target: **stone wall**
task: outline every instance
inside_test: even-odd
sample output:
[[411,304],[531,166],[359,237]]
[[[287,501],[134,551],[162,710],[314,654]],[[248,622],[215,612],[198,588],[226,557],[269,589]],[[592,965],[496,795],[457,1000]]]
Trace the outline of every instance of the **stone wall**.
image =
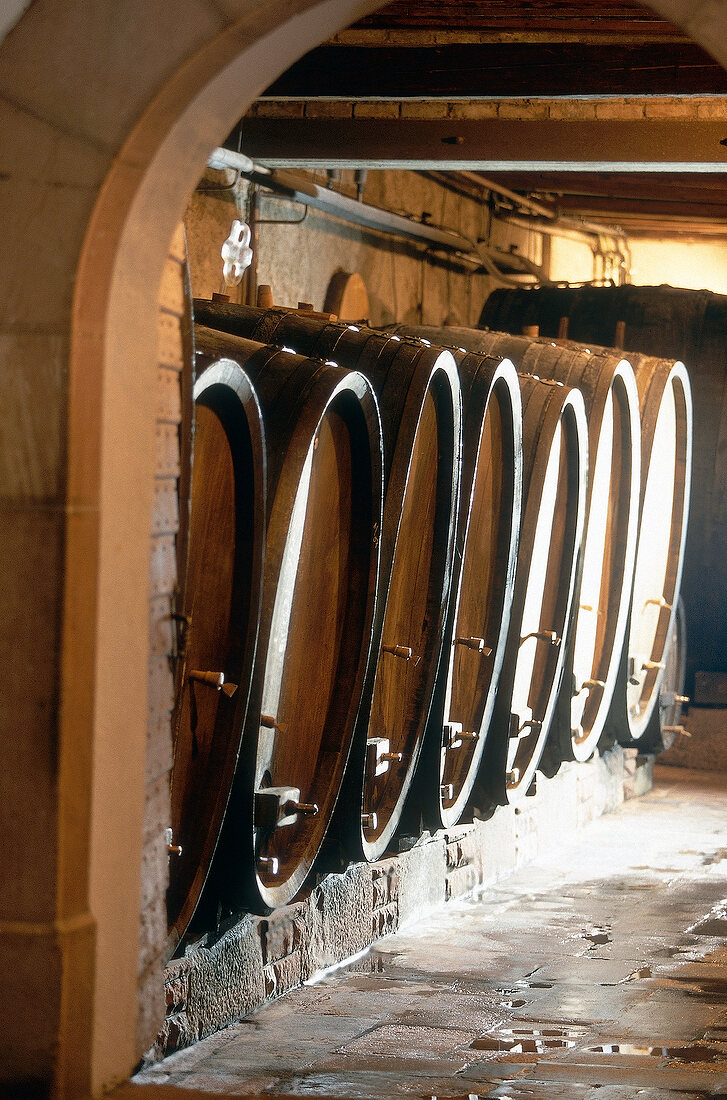
[[417,101],[373,100],[361,101],[293,100],[261,99],[250,107],[249,117],[281,118],[391,118],[506,119],[545,119],[579,121],[598,120],[629,120],[675,118],[688,120],[723,119],[727,110],[727,97],[720,95],[678,97],[668,96],[628,97],[609,96],[578,99],[537,97],[511,97],[498,99]]
[[682,713],[679,721],[687,735],[678,734],[671,748],[661,756],[660,762],[669,765],[709,771],[727,771],[727,707],[702,707],[693,705]]
[[264,918],[247,915],[219,936],[210,936],[187,949],[185,956],[169,963],[165,970],[166,1020],[156,1042],[146,1057],[147,1064],[199,1040],[311,978],[314,974],[358,954],[378,940],[452,899],[482,890],[555,847],[562,846],[573,833],[603,813],[616,809],[626,798],[651,788],[651,758],[636,758],[636,751],[615,747],[585,764],[564,764],[553,779],[538,778],[537,792],[517,805],[499,808],[488,821],[478,821],[400,844],[401,851],[372,864],[351,864],[343,874],[329,874],[311,885],[303,899]]
[[[447,319],[456,324],[476,326],[485,299],[498,283],[473,265],[459,262],[440,253],[433,255],[415,243],[348,224],[328,214],[311,209],[300,224],[294,224],[305,212],[300,205],[261,192],[258,205],[257,284],[271,284],[276,304],[296,307],[299,301],[311,302],[316,310],[322,310],[329,281],[336,271],[359,271],[367,288],[373,326],[395,323],[441,325]],[[418,219],[427,211],[432,224],[454,230],[474,242],[483,237],[506,254],[511,248],[537,264],[543,261],[542,235],[490,218],[486,202],[460,195],[423,173],[398,171],[370,171],[367,176],[362,201]],[[250,192],[247,183],[232,189],[233,173],[207,172],[185,213],[193,295],[206,298],[223,290],[220,251],[234,218],[248,219]],[[352,171],[343,171],[334,186],[350,196],[356,194]],[[245,284],[231,290],[232,300],[243,300]],[[324,186],[325,178],[319,173],[316,182]]]

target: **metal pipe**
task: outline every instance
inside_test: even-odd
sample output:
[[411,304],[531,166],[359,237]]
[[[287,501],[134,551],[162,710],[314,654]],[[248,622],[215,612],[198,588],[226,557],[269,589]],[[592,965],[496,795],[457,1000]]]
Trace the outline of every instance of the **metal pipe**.
[[[520,279],[506,276],[498,267],[493,256],[473,241],[453,231],[442,229],[365,203],[320,186],[293,172],[268,168],[255,162],[244,154],[224,148],[215,148],[208,160],[208,167],[216,169],[232,169],[241,176],[279,195],[369,229],[413,240],[433,248],[456,253],[460,259],[469,259],[483,265],[489,274],[508,284],[522,286]],[[533,214],[517,216],[506,215],[504,220],[513,226],[579,240],[612,236],[619,244],[623,235],[610,231],[607,227],[555,218],[552,212],[534,201],[474,173],[462,171],[456,174],[485,191],[492,191],[509,199]],[[534,266],[523,275],[530,274],[539,282],[548,282],[541,269]]]
[[524,209],[528,209],[550,221],[555,221],[555,216],[553,211],[531,199],[516,192],[500,184],[473,172],[463,170],[456,174],[486,191],[493,192],[511,200]]
[[241,153],[219,147],[214,149],[207,162],[208,167],[217,170],[231,169],[238,172],[251,172],[255,167],[254,162],[248,157]]
[[214,150],[208,161],[208,167],[219,169],[229,168],[266,188],[302,203],[366,228],[389,233],[449,251],[477,254],[474,242],[459,234],[430,225],[381,209],[319,186],[291,172],[269,169],[255,163],[249,157],[231,150],[219,148]]
[[617,241],[623,239],[623,231],[617,227],[595,223],[573,218],[563,217],[543,219],[539,216],[504,214],[503,220],[516,227],[543,232],[548,234],[576,239],[586,237],[609,237]]

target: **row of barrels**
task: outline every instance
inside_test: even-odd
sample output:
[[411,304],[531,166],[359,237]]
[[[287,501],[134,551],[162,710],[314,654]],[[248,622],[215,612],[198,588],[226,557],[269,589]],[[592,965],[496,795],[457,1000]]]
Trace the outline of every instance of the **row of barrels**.
[[197,908],[201,925],[244,909],[263,912],[292,900],[301,888],[328,833],[349,860],[376,860],[390,847],[405,810],[424,828],[446,827],[531,793],[537,767],[551,775],[564,759],[586,760],[604,736],[629,742],[652,733],[678,589],[688,500],[690,445],[690,386],[682,364],[642,358],[632,367],[617,355],[467,330],[381,332],[290,311],[196,301],[195,425],[182,636],[177,666],[172,787],[173,834],[181,850],[170,866],[169,949],[175,950]]
[[485,301],[479,324],[492,330],[518,332],[537,330],[542,337],[556,339],[560,336],[595,345],[615,346],[648,355],[682,360],[688,365],[693,392],[695,426],[689,533],[686,544],[682,586],[690,648],[686,667],[687,691],[691,693],[697,672],[723,673],[727,671],[727,617],[724,612],[727,595],[727,460],[727,294],[669,286],[626,286],[543,287],[536,289],[498,289]]

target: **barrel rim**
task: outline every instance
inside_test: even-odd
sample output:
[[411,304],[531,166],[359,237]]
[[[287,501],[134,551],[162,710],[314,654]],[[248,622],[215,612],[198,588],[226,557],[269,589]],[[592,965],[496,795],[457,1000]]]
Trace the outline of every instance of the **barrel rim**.
[[[298,412],[274,494],[267,526],[286,530],[295,495],[299,472],[315,434],[327,413],[349,395],[357,400],[362,424],[366,425],[372,490],[372,538],[369,560],[369,580],[361,634],[362,643],[359,650],[350,701],[346,709],[347,719],[341,732],[343,748],[335,791],[326,810],[325,820],[308,859],[299,862],[285,880],[274,886],[265,885],[258,871],[255,850],[257,842],[252,807],[250,811],[251,834],[247,842],[253,889],[262,907],[275,908],[292,900],[305,882],[322,845],[339,796],[346,764],[352,749],[362,688],[371,655],[381,544],[373,525],[378,522],[380,531],[383,502],[383,481],[381,451],[381,421],[378,403],[372,385],[362,373],[314,360],[309,360],[315,372],[304,398],[305,404]],[[248,716],[243,736],[253,759],[257,757],[259,737],[259,717],[265,669],[264,662],[256,661],[254,676],[255,703]],[[261,618],[260,653],[266,647],[271,625],[276,586],[270,580],[267,586],[268,602],[264,598]],[[266,579],[279,576],[286,540],[282,539],[279,548],[267,554]],[[251,803],[254,783],[254,771],[245,784]],[[309,357],[297,356],[300,361]]]
[[[587,730],[581,724],[571,730],[571,745],[574,759],[582,763],[591,756],[601,737],[609,714],[621,663],[621,655],[628,628],[638,534],[638,518],[640,503],[641,465],[641,435],[638,392],[634,372],[628,360],[622,357],[615,365],[608,386],[602,391],[597,387],[599,419],[601,423],[607,401],[611,395],[618,407],[629,436],[627,446],[631,459],[630,475],[627,480],[630,488],[628,500],[622,507],[622,519],[626,524],[626,542],[621,558],[621,582],[617,589],[609,585],[609,608],[614,600],[615,591],[618,592],[617,611],[611,634],[612,638],[607,659],[602,658],[596,677],[605,683],[593,722]],[[584,555],[587,540],[592,498],[592,483],[589,475],[586,505],[587,515],[584,533]],[[594,404],[587,412],[589,420],[589,453],[593,454],[593,441],[590,434],[593,425],[595,438]],[[572,635],[574,644],[577,636],[577,611]]]
[[[519,543],[523,498],[522,443],[522,400],[517,372],[511,361],[477,353],[467,353],[480,359],[477,381],[486,376],[480,374],[484,370],[488,379],[486,396],[478,417],[476,454],[465,479],[464,454],[467,423],[472,416],[471,407],[465,411],[463,429],[463,491],[460,498],[458,518],[455,594],[451,601],[450,626],[445,642],[445,648],[450,641],[461,601],[464,557],[486,417],[492,400],[497,400],[501,407],[507,403],[510,413],[507,423],[511,433],[504,468],[509,475],[510,523],[501,531],[500,544],[505,550],[505,584],[502,596],[503,607],[497,641],[494,647],[492,673],[482,709],[478,740],[472,753],[469,767],[455,799],[450,806],[445,806],[441,791],[441,782],[437,782],[437,801],[441,827],[448,828],[456,824],[464,813],[477,777],[489,732],[509,630],[513,588]],[[447,664],[444,715],[446,710],[454,662],[454,657],[450,645]],[[513,463],[508,467],[509,457]]]
[[[516,784],[508,784],[505,775],[496,777],[496,783],[502,783],[502,794],[507,804],[513,804],[525,797],[540,763],[549,735],[563,673],[567,645],[565,634],[570,620],[570,612],[575,599],[583,544],[588,448],[588,425],[584,403],[580,390],[532,376],[525,376],[528,384],[531,382],[559,386],[565,391],[554,426],[561,424],[572,440],[575,440],[575,453],[570,452],[570,470],[568,472],[568,480],[575,479],[572,533],[569,541],[572,543],[571,561],[567,570],[567,588],[563,605],[561,641],[543,714],[542,725],[536,740],[535,747]],[[544,454],[546,448],[537,446],[532,470],[528,481],[521,535],[521,549],[524,531],[529,542],[534,531],[534,520],[537,519],[541,495],[532,496],[533,474],[544,466],[548,456]],[[518,607],[518,615],[512,621],[508,645],[514,649],[516,642],[519,648],[522,612],[523,609],[525,588],[520,589],[523,608]],[[518,561],[518,572],[525,569],[527,563],[521,556]],[[511,708],[511,699],[506,700],[508,715]],[[536,484],[542,486],[542,477]]]
[[[384,528],[393,510],[395,521],[395,534],[386,576],[384,580],[386,590],[380,602],[380,621],[382,626],[385,619],[395,555],[401,532],[401,511],[413,455],[413,447],[427,395],[434,390],[439,420],[442,400],[451,414],[451,463],[451,475],[447,475],[448,505],[441,518],[447,519],[441,570],[443,580],[436,631],[438,635],[427,676],[422,713],[419,724],[420,732],[401,784],[401,789],[385,826],[371,841],[366,837],[360,814],[358,833],[362,853],[367,861],[374,861],[384,853],[399,824],[421,754],[443,649],[443,631],[452,577],[460,483],[462,436],[462,395],[456,362],[448,350],[424,349],[413,370],[393,454],[384,507]],[[363,811],[365,775],[361,761],[361,802]],[[381,652],[376,653],[372,697]],[[365,744],[369,728],[370,710],[362,740]],[[443,463],[448,456],[443,454],[440,447],[439,462]],[[416,418],[405,413],[415,407]]]
[[[672,557],[673,569],[668,602],[672,605],[663,631],[664,645],[661,652],[662,657],[672,627],[680,592],[686,544],[691,486],[693,442],[693,401],[688,370],[681,360],[644,356],[635,371],[638,385],[639,369],[649,365],[670,364],[657,399],[659,373],[655,368],[644,392],[642,403],[642,442],[644,420],[647,415],[654,418],[655,425],[663,394],[667,387],[672,387],[677,411],[677,422],[682,424],[681,440],[685,475],[682,483],[675,485],[680,513],[678,552]],[[647,728],[657,702],[663,673],[661,668],[656,674],[648,704],[637,722],[633,722],[628,705],[626,709],[629,736],[637,742]],[[651,462],[653,432],[649,434],[648,445],[642,452],[641,486],[639,510],[639,539],[635,556],[638,562],[641,522],[644,498]],[[627,633],[625,645],[628,654],[629,638]]]

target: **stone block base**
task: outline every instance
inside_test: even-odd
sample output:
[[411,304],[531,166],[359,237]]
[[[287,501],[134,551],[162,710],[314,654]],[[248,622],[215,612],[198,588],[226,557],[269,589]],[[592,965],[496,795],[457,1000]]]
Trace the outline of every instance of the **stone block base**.
[[717,707],[700,707],[692,705],[688,711],[683,712],[680,723],[690,736],[677,735],[673,746],[659,757],[659,763],[698,770],[719,771],[727,771],[727,708]]
[[307,897],[264,918],[248,915],[214,943],[189,948],[185,956],[170,963],[165,970],[167,1013],[165,1024],[147,1058],[149,1063],[212,1033],[324,971],[366,950],[371,944],[456,897],[462,897],[498,881],[553,847],[595,818],[616,808],[627,798],[650,789],[653,771],[636,752],[615,747],[585,764],[564,764],[553,779],[538,778],[537,792],[515,806],[499,808],[490,819],[423,836],[412,847],[372,864],[353,864],[342,874],[328,874],[309,890]]

